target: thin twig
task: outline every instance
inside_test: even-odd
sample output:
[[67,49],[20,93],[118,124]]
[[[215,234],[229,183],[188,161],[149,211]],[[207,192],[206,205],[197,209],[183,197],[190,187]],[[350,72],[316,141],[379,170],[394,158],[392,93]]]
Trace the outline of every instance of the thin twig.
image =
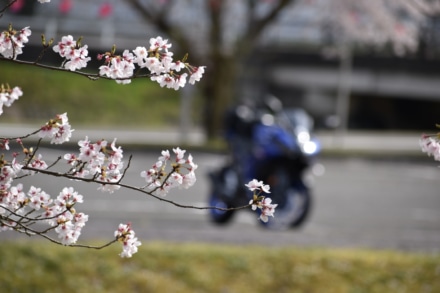
[[0,56],[0,61],[7,61],[22,65],[36,66],[37,67],[46,69],[51,70],[71,73],[86,77],[91,80],[105,79],[108,80],[127,80],[141,78],[148,78],[152,76],[149,74],[144,74],[140,75],[134,74],[128,77],[120,78],[114,78],[101,75],[98,73],[89,73],[81,71],[72,71],[68,69],[66,69],[62,67],[57,67],[40,63],[37,63],[33,61],[27,61],[14,59],[6,58]]
[[41,129],[37,129],[39,130],[35,130],[35,131],[25,135],[16,137],[0,137],[1,140],[5,140],[6,139],[11,140],[24,139],[36,134],[39,132],[40,132]]

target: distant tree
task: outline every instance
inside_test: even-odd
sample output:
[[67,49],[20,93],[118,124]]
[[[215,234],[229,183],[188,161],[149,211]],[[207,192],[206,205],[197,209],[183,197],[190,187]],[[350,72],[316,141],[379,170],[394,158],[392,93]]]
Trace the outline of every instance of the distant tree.
[[221,0],[195,0],[183,1],[167,0],[163,1],[149,0],[125,0],[148,22],[155,25],[158,29],[172,39],[182,52],[189,52],[188,48],[194,48],[191,52],[193,58],[199,60],[207,65],[207,72],[201,89],[205,104],[205,120],[206,132],[210,138],[218,135],[222,125],[222,120],[225,109],[233,100],[236,93],[236,86],[237,78],[246,74],[242,66],[245,59],[252,51],[265,28],[276,20],[281,11],[289,5],[295,2],[294,0],[239,1]]
[[[247,74],[243,62],[252,52],[263,32],[268,26],[276,22],[283,9],[313,9],[310,22],[329,32],[337,48],[346,50],[345,44],[368,44],[376,47],[391,46],[396,54],[401,55],[408,52],[413,52],[417,49],[420,37],[420,32],[427,15],[439,10],[439,1],[435,0],[289,0],[253,0],[243,1],[221,0],[189,0],[185,1],[167,0],[125,0],[148,22],[167,35],[186,53],[191,46],[193,55],[207,65],[206,82],[200,85],[205,102],[205,124],[207,133],[211,138],[220,132],[223,112],[237,94],[237,79]],[[195,46],[198,50],[194,51]]]

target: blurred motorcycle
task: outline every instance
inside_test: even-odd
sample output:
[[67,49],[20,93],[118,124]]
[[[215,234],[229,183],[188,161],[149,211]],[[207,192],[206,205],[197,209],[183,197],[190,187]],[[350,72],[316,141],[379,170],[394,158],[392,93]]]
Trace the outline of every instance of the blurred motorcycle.
[[[259,106],[240,105],[233,109],[226,117],[226,138],[230,146],[230,161],[224,166],[210,173],[211,190],[209,198],[209,205],[224,208],[229,208],[247,205],[253,194],[245,188],[244,184],[255,178],[271,186],[271,193],[266,196],[272,198],[272,203],[278,204],[275,214],[267,223],[261,222],[267,228],[279,229],[296,228],[303,224],[310,212],[312,205],[312,199],[309,188],[304,179],[305,171],[312,166],[320,150],[319,141],[312,135],[313,119],[302,109],[297,108],[285,109],[280,101],[274,96],[265,99],[263,104]],[[218,224],[225,224],[230,222],[237,210],[224,211],[216,209],[211,209],[209,214],[212,221]]]

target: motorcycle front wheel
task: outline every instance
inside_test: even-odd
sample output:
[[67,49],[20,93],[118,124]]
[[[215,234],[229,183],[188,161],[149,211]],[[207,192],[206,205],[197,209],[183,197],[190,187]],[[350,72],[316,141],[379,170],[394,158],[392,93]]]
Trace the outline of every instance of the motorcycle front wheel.
[[[270,218],[268,223],[264,223],[268,228],[277,229],[299,228],[305,221],[308,217],[311,206],[311,197],[308,190],[300,188],[290,187],[284,193],[285,195],[280,205],[279,203],[275,211],[275,216]],[[273,203],[277,203],[277,201],[273,199]]]
[[271,177],[275,180],[268,180],[271,184],[271,193],[267,195],[272,199],[272,204],[278,204],[275,210],[274,217],[270,217],[267,223],[262,222],[264,227],[272,229],[280,229],[278,230],[293,228],[299,228],[306,220],[310,212],[312,205],[312,198],[308,188],[300,179],[292,182],[292,180],[288,175],[288,173],[281,169],[276,171]]

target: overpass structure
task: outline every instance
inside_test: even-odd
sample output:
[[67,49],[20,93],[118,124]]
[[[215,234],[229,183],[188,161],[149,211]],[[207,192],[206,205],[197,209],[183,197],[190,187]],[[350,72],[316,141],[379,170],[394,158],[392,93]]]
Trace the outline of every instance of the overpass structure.
[[[354,55],[348,76],[339,59],[327,59],[318,51],[279,50],[271,48],[267,50],[263,48],[256,55],[261,56],[269,56],[258,65],[264,70],[257,83],[266,88],[260,92],[268,91],[279,96],[287,105],[303,107],[311,113],[322,127],[334,127],[339,126],[345,114],[347,121],[346,128],[360,129],[407,130],[433,129],[440,120],[440,60],[433,59],[429,60],[415,56],[400,58],[390,56],[360,55]],[[341,86],[348,89],[346,105],[340,105],[340,94]],[[247,86],[252,86],[256,84],[254,79]]]

